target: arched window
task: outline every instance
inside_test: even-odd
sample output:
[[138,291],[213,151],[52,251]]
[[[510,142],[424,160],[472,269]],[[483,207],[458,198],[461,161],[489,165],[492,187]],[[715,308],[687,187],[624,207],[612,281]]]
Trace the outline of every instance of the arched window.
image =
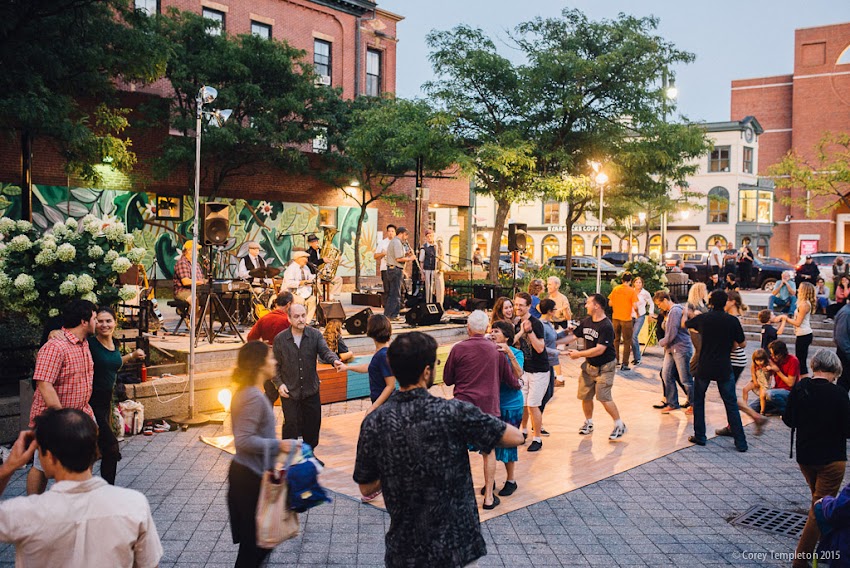
[[[603,234],[601,244],[601,254],[603,255],[608,252],[612,252],[612,244],[611,240],[609,236]],[[593,245],[594,255],[598,255],[597,251],[599,248],[599,238],[598,236],[593,239]]]
[[715,244],[715,241],[719,241],[718,247],[722,250],[726,248],[727,240],[723,235],[716,234],[708,238],[707,242],[706,249],[710,250]]
[[488,252],[487,237],[481,233],[476,236],[476,246],[480,248],[483,254],[484,253]]
[[656,254],[660,255],[661,251],[661,245],[662,241],[660,235],[655,234],[651,237],[649,241],[649,253],[655,252]]
[[689,235],[683,235],[677,239],[676,246],[677,250],[689,251],[693,251],[697,250],[697,241],[693,236]]
[[[630,251],[629,241],[627,237],[620,240],[620,252],[629,253]],[[638,238],[633,236],[632,239],[631,246],[632,252],[637,253],[639,250],[639,243]]]
[[550,257],[559,255],[560,249],[558,238],[551,234],[546,236],[545,236],[542,242],[542,263],[546,264]]
[[500,242],[500,247],[504,247],[506,250],[508,246],[508,239],[507,234],[506,232],[502,234]]
[[460,235],[455,235],[450,238],[449,243],[449,256],[448,263],[452,265],[460,263],[459,257],[460,249]]
[[585,254],[585,242],[583,237],[579,235],[572,235],[572,255],[581,256]]
[[526,248],[524,253],[522,254],[523,258],[532,259],[534,258],[534,242],[532,237],[529,234],[526,241]]
[[708,194],[708,223],[712,224],[729,222],[729,192],[723,187],[718,186],[711,189]]

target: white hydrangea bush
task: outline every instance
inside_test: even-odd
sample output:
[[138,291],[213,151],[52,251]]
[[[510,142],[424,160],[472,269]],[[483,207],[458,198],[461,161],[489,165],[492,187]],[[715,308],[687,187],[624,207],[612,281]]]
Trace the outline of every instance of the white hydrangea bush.
[[57,314],[68,301],[79,298],[103,305],[111,305],[134,298],[135,292],[132,286],[121,286],[118,282],[119,276],[141,261],[146,252],[144,248],[133,247],[132,235],[128,234],[124,224],[114,217],[103,219],[88,214],[78,221],[73,219],[57,223],[46,234],[39,234],[31,223],[0,216],[0,311],[23,314],[36,324]]

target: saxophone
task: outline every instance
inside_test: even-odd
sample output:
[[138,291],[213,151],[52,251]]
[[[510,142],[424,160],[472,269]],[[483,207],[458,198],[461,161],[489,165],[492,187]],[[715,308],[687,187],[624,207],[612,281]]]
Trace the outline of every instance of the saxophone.
[[318,279],[324,282],[333,282],[340,263],[342,254],[339,249],[333,246],[332,240],[337,231],[334,226],[326,225],[322,225],[321,228],[323,232],[323,243],[320,252],[320,258],[329,260],[320,266],[317,273]]

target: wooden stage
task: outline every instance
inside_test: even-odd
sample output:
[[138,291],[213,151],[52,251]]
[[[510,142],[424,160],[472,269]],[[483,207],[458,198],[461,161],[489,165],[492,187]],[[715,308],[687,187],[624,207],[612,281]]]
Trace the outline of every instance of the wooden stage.
[[[579,436],[578,431],[584,420],[580,402],[576,397],[576,380],[573,373],[567,371],[567,386],[557,389],[544,414],[544,428],[552,434],[543,440],[542,451],[530,454],[523,445],[519,449],[519,459],[516,469],[518,489],[512,496],[501,498],[501,505],[487,512],[479,507],[480,519],[484,521],[599,481],[691,445],[686,439],[692,434],[692,417],[680,411],[665,415],[650,407],[660,399],[660,388],[652,388],[639,381],[631,381],[618,374],[615,380],[614,397],[629,432],[618,441],[609,441],[608,436],[613,427],[612,419],[597,402],[594,415],[595,431],[591,436]],[[359,489],[352,479],[358,435],[364,412],[323,417],[320,446],[316,453],[327,464],[320,481],[326,488],[359,500]],[[714,430],[727,424],[722,403],[706,401],[706,420],[709,437],[714,437]],[[482,503],[478,490],[483,485],[482,459],[476,454],[469,454],[477,498]],[[436,384],[432,389],[433,395],[450,397],[452,388]],[[499,490],[505,481],[504,465],[497,463],[496,483]],[[384,500],[380,497],[369,505],[384,508]],[[735,451],[731,439],[728,439],[729,451]],[[745,425],[751,422],[746,416],[742,416]],[[280,421],[280,409],[275,410]]]

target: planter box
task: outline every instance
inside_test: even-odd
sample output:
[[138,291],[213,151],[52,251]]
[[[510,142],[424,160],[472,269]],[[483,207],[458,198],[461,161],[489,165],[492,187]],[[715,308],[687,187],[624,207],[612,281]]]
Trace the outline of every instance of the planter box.
[[333,366],[324,364],[319,364],[317,368],[320,381],[320,395],[321,403],[324,404],[343,401],[347,400],[347,387],[348,379],[347,372],[338,372],[334,370]]

